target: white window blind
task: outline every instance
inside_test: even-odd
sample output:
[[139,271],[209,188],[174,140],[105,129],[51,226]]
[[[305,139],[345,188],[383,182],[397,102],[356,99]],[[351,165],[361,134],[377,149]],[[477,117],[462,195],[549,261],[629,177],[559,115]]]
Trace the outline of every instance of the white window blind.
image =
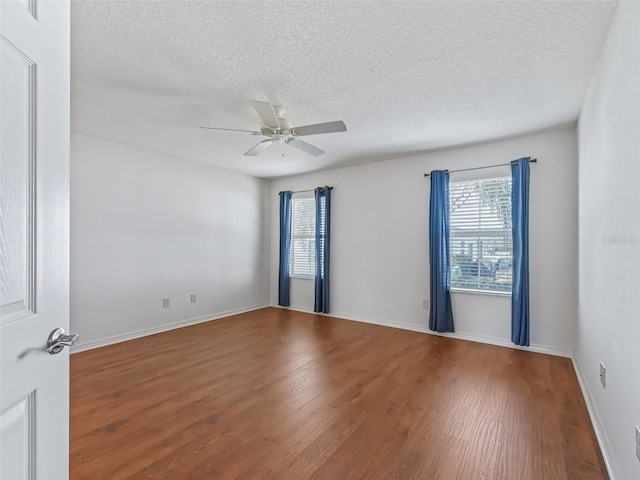
[[450,233],[451,285],[452,289],[458,289],[510,293],[512,280],[512,254],[511,177],[456,182],[450,182]]
[[290,259],[290,276],[295,277],[310,278],[315,276],[316,270],[315,245],[315,200],[313,191],[293,194],[291,202],[292,206],[291,242]]

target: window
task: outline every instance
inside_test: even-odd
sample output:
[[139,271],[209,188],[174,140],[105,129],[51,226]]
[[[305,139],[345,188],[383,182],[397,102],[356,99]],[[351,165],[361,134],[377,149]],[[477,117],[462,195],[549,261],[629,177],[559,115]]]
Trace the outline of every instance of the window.
[[512,238],[511,193],[511,177],[503,177],[468,181],[450,182],[450,233],[451,285],[452,289],[505,293],[511,293],[513,244]]
[[315,198],[313,192],[306,192],[302,193],[293,193],[291,201],[292,209],[291,230],[290,277],[307,278],[311,278],[315,277],[316,269],[316,254],[315,249],[316,237],[315,233],[316,215]]

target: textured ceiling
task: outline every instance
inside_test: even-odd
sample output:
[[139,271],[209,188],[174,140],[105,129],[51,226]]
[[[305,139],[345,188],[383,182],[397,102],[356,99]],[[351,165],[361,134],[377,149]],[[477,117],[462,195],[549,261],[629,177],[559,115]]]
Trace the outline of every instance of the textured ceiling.
[[[498,138],[570,123],[576,121],[617,3],[613,2],[558,2],[288,1],[131,1],[72,1],[72,130],[266,178],[406,156],[433,149]],[[241,155],[262,138],[243,133],[200,130],[199,125],[258,130],[260,121],[248,100],[268,101],[285,107],[284,116],[295,126],[343,119],[349,131],[304,138],[328,153],[316,158],[288,146],[276,145],[256,158]]]

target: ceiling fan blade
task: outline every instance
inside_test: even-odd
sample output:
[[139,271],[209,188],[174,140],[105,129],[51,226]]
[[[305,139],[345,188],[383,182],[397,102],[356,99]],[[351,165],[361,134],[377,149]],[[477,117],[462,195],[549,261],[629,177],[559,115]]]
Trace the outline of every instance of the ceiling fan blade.
[[292,134],[296,136],[305,136],[310,135],[330,133],[339,132],[343,132],[347,130],[346,126],[343,121],[332,121],[334,122],[329,122],[298,127],[295,127],[291,129]]
[[267,139],[262,141],[256,145],[246,152],[245,151],[244,156],[256,156],[267,148],[273,143],[273,139]]
[[262,121],[267,127],[274,128],[280,128],[280,124],[272,104],[268,102],[258,101],[252,100],[251,102],[254,108],[258,114]]
[[292,138],[286,143],[305,152],[314,156],[320,156],[326,152],[319,148],[304,141],[298,139]]
[[219,130],[226,131],[231,131],[242,132],[251,133],[254,135],[261,135],[261,132],[255,131],[236,129],[221,128],[213,127],[209,127],[201,126],[198,128],[203,129]]

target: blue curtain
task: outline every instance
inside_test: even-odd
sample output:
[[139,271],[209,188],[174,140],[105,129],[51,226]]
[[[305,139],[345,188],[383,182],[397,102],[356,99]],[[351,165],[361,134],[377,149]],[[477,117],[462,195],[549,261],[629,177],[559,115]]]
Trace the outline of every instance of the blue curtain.
[[514,344],[522,346],[529,346],[529,322],[530,318],[529,307],[529,244],[528,239],[529,215],[529,181],[530,175],[529,162],[531,158],[527,157],[511,162],[512,182],[512,223],[513,245],[513,270],[512,293],[512,340]]
[[290,260],[291,236],[291,218],[292,213],[291,206],[291,197],[292,193],[288,191],[279,192],[280,198],[280,246],[279,269],[279,291],[278,304],[282,306],[290,306],[290,274],[289,270]]
[[331,198],[331,187],[326,186],[315,189],[316,219],[316,262],[315,291],[314,312],[329,313],[330,309],[330,224]]
[[449,186],[449,175],[447,170],[435,170],[430,173],[431,188],[430,193],[429,242],[430,276],[430,303],[429,328],[434,331],[441,332],[454,332],[454,327],[450,293],[450,252],[449,237],[450,233]]

